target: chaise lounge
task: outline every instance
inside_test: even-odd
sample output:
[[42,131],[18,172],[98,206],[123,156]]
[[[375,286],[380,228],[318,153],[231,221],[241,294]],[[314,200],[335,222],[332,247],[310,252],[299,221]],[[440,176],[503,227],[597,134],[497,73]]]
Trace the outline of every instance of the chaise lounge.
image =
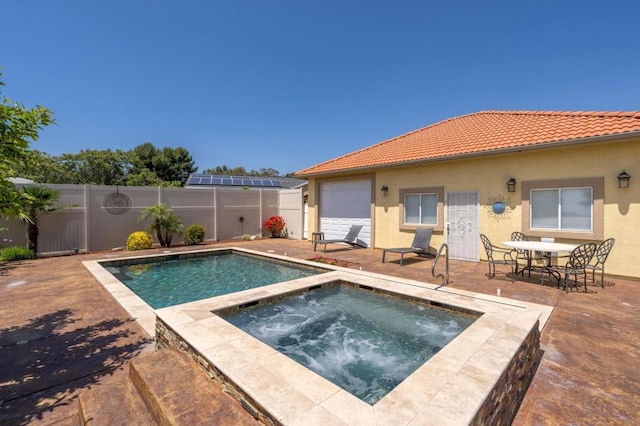
[[400,254],[400,265],[403,266],[403,258],[406,253],[414,253],[420,256],[432,255],[429,250],[430,241],[432,234],[432,228],[418,228],[414,236],[414,239],[410,247],[392,248],[384,249],[382,255],[382,263],[385,263],[385,257],[387,252],[398,253]]
[[352,225],[350,229],[345,238],[341,239],[331,239],[314,241],[314,245],[313,250],[316,251],[317,244],[324,244],[324,250],[326,253],[326,248],[327,244],[338,244],[342,243],[347,244],[353,247],[367,247],[366,243],[358,239],[358,236],[363,226],[361,225]]

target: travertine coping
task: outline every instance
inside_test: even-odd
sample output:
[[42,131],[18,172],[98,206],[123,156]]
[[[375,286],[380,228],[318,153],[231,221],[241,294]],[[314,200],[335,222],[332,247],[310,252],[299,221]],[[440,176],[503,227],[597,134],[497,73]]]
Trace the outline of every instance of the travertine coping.
[[[269,412],[272,418],[283,424],[318,425],[430,424],[447,425],[470,423],[528,335],[538,324],[541,330],[552,311],[551,307],[443,287],[366,272],[334,267],[332,272],[161,309],[154,311],[132,292],[94,261],[88,261],[84,264],[104,286],[151,335],[155,335],[155,315],[251,399]],[[310,287],[336,281],[342,281],[482,313],[473,324],[376,404],[371,406],[225,321],[213,312],[258,300],[306,290]],[[261,255],[265,253],[233,248],[238,251]],[[315,262],[297,261],[312,266],[318,266]],[[273,255],[277,259],[292,260],[288,257]]]

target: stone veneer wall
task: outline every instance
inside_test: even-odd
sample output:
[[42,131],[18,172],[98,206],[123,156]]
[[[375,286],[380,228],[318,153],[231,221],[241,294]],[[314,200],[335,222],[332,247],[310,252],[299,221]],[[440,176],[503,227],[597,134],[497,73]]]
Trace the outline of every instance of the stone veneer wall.
[[[514,418],[535,373],[541,359],[539,326],[537,321],[536,323],[485,401],[470,424],[474,425],[510,425]],[[226,392],[239,401],[244,408],[257,419],[266,425],[276,425],[281,424],[271,417],[267,411],[239,390],[237,386],[219,371],[162,320],[156,317],[156,348],[173,347],[186,351],[207,373],[209,377],[223,386]]]
[[274,426],[282,424],[272,418],[268,412],[262,407],[242,392],[239,387],[212,365],[198,352],[193,348],[179,335],[158,317],[156,317],[156,348],[161,349],[165,347],[172,347],[186,351],[196,363],[202,367],[211,379],[223,386],[224,390],[240,403],[244,409],[248,411],[252,416],[265,425]]
[[476,425],[510,425],[514,418],[536,371],[541,358],[539,325],[537,321],[534,326],[512,359],[510,363],[477,413],[471,424]]

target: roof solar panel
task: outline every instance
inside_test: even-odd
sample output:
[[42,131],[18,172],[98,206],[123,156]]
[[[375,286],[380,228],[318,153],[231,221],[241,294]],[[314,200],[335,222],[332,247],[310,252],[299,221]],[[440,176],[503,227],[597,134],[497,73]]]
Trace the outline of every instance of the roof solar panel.
[[278,178],[257,177],[245,176],[237,176],[211,175],[199,173],[194,173],[189,176],[187,185],[231,186],[236,186],[277,188],[281,188],[285,187],[284,183],[286,179]]

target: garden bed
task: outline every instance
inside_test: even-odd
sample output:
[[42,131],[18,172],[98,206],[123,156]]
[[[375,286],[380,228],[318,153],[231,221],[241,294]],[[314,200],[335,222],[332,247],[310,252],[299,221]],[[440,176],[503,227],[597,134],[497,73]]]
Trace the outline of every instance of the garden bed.
[[328,257],[317,255],[307,260],[311,261],[331,265],[349,268],[356,268],[360,265],[357,263]]

